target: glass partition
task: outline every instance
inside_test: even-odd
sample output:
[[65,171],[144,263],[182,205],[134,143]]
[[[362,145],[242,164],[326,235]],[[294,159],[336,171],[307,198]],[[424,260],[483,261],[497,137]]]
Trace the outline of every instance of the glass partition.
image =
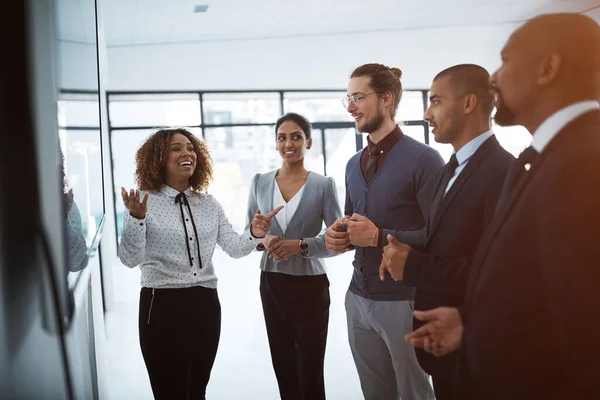
[[105,211],[102,163],[102,150],[100,126],[100,112],[98,67],[98,53],[96,37],[96,2],[92,0],[83,0],[78,2],[57,2],[56,13],[57,44],[57,79],[59,90],[57,102],[58,129],[63,175],[63,207],[68,253],[67,275],[70,287],[74,287],[80,271],[86,268],[89,259],[94,256],[100,236]]

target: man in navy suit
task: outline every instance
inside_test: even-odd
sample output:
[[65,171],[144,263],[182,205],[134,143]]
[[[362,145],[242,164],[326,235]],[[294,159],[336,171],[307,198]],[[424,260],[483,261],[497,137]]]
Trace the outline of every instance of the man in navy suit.
[[590,18],[579,14],[548,14],[533,19],[513,33],[502,51],[502,67],[491,77],[498,95],[496,122],[504,126],[523,125],[532,133],[532,145],[524,151],[508,172],[494,220],[480,242],[471,266],[465,307],[443,307],[415,314],[418,319],[428,322],[405,339],[437,356],[443,356],[461,347],[460,381],[468,383],[468,393],[461,393],[459,398],[487,399],[579,399],[600,397],[599,363],[600,357],[599,324],[600,296],[597,291],[600,277],[600,132],[600,26]]
[[[461,307],[464,303],[469,268],[479,240],[493,218],[498,198],[507,172],[515,157],[502,148],[491,130],[490,123],[494,99],[489,73],[479,65],[465,64],[451,67],[441,72],[434,78],[430,92],[430,105],[423,118],[428,121],[437,142],[451,144],[455,151],[450,160],[438,175],[434,194],[425,233],[426,239],[422,247],[412,249],[389,235],[390,244],[384,248],[381,279],[385,278],[383,272],[386,267],[394,279],[401,280],[409,286],[416,286],[415,310],[427,310],[441,306]],[[453,397],[457,360],[456,352],[437,358],[417,348],[417,357],[422,368],[432,376],[437,400],[445,400]],[[418,319],[415,328],[420,326]]]

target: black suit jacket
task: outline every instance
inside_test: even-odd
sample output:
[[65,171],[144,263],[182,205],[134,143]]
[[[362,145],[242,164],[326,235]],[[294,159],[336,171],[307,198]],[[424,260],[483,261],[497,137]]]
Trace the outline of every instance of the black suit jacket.
[[[477,245],[493,218],[498,198],[507,172],[515,158],[501,147],[494,135],[483,142],[470,159],[440,203],[434,219],[429,219],[427,227],[427,241],[422,251],[412,250],[405,265],[404,282],[409,285],[418,287],[415,298],[415,309],[420,310],[429,310],[440,306],[463,307],[472,257],[475,253]],[[456,361],[454,355],[443,359],[436,358],[417,348],[417,356],[422,367],[430,374],[449,373],[448,368],[454,369]],[[437,191],[446,190],[440,186],[443,172],[443,168],[438,177]],[[415,329],[421,325],[420,321],[415,320]]]
[[600,398],[600,191],[600,110],[587,113],[568,124],[547,146],[526,175],[517,184],[509,197],[508,204],[492,223],[474,257],[466,305],[462,313],[465,328],[462,359],[472,391],[472,397],[479,399],[575,399]]

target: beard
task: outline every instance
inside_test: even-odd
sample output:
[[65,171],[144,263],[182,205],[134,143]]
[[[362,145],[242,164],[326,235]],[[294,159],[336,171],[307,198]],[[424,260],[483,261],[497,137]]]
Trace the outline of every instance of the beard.
[[376,115],[371,119],[364,122],[362,126],[356,126],[357,130],[362,133],[366,133],[368,134],[377,131],[383,124],[385,119],[382,110],[378,110]]
[[494,116],[494,120],[496,124],[503,127],[512,126],[516,125],[516,117],[512,110],[509,109],[504,103],[501,96],[500,92],[497,92],[496,105],[496,112]]

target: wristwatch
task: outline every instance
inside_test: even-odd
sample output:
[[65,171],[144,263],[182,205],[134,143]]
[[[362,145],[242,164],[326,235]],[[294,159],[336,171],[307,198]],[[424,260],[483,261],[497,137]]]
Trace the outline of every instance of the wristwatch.
[[299,245],[301,253],[302,256],[307,257],[308,255],[308,243],[306,240],[302,239],[300,239]]

